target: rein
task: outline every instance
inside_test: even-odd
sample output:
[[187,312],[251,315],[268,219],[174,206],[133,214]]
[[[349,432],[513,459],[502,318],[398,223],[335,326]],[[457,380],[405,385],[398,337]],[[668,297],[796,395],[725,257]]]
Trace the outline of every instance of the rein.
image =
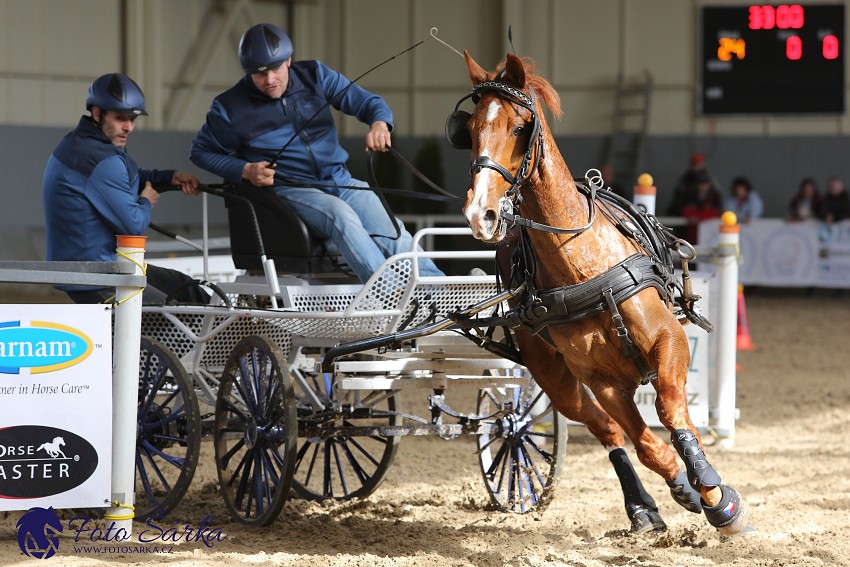
[[595,222],[596,214],[596,208],[595,203],[597,196],[598,187],[591,182],[589,187],[576,183],[577,188],[586,196],[588,203],[589,220],[587,224],[581,227],[575,228],[560,228],[538,222],[513,214],[513,207],[507,208],[503,208],[503,203],[507,203],[512,204],[510,200],[503,197],[500,201],[500,217],[508,221],[513,225],[518,225],[536,230],[557,234],[579,234],[591,228]]

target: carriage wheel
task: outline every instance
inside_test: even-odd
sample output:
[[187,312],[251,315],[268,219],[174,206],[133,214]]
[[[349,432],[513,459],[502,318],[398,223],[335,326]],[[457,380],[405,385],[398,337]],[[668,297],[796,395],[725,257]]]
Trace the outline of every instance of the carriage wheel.
[[400,437],[385,435],[378,431],[367,431],[371,428],[402,425],[402,418],[397,411],[396,395],[394,391],[344,392],[340,411],[334,410],[334,400],[338,394],[329,375],[306,374],[296,381],[295,390],[298,408],[299,440],[293,483],[294,494],[309,500],[346,500],[365,497],[371,494],[385,478],[398,449]]
[[292,386],[280,349],[267,337],[249,336],[241,340],[232,351],[222,374],[216,403],[215,428],[215,456],[220,486],[225,503],[232,517],[243,524],[261,526],[272,523],[280,513],[291,487],[296,444],[297,426]]
[[167,515],[179,502],[189,487],[198,462],[201,434],[200,412],[193,384],[175,354],[153,339],[141,337],[138,394],[135,491],[135,519],[141,522],[153,517]]
[[530,379],[528,387],[496,387],[480,390],[478,398],[478,415],[490,415],[502,408],[501,412],[487,422],[496,426],[497,433],[482,434],[478,438],[479,458],[482,474],[493,505],[504,511],[519,513],[545,509],[552,497],[554,485],[560,474],[566,450],[567,438],[566,419],[554,409],[546,396]]

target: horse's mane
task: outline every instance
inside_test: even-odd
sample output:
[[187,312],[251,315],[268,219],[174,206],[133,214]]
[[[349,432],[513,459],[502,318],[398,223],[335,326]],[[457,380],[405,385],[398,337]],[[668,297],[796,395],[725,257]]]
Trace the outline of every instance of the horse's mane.
[[[535,74],[536,64],[530,57],[520,57],[525,73],[526,84],[530,86],[556,118],[560,119],[563,114],[561,107],[560,97],[548,81],[539,75]],[[497,66],[492,78],[505,68],[505,62],[504,60]]]

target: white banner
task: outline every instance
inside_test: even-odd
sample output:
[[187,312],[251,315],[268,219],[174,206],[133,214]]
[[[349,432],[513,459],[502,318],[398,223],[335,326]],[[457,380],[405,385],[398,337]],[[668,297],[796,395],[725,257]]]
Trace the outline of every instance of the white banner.
[[102,305],[0,305],[0,510],[25,510],[35,506],[60,508],[106,507],[111,495],[112,369],[111,307]]
[[[788,287],[807,287],[850,288],[850,221],[830,224],[813,221],[799,222],[788,222],[781,219],[760,219],[740,225],[740,249],[742,261],[739,270],[739,282],[745,285]],[[719,219],[713,219],[700,223],[698,239],[700,246],[717,244]]]

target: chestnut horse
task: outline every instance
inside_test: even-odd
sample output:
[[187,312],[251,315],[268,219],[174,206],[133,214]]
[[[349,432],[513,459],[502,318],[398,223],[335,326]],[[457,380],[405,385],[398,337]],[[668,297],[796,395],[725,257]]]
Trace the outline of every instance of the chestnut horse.
[[[522,266],[530,289],[514,312],[520,349],[534,376],[558,410],[570,418],[586,424],[607,448],[623,451],[622,430],[634,444],[640,462],[666,480],[675,501],[692,512],[704,513],[709,523],[724,534],[735,535],[751,529],[739,494],[724,482],[706,458],[699,434],[689,417],[685,387],[690,359],[688,340],[672,308],[673,268],[659,261],[631,223],[619,222],[594,187],[578,186],[557,147],[543,115],[542,102],[558,117],[561,113],[559,96],[546,80],[534,74],[530,62],[510,54],[495,73],[487,73],[465,52],[473,92],[462,99],[447,122],[447,134],[453,146],[472,149],[471,178],[463,213],[476,239],[497,244],[516,231],[522,234],[511,246],[529,256],[534,267]],[[656,391],[656,410],[686,468],[681,472],[674,452],[644,422],[633,399],[638,384],[650,379]],[[472,99],[476,107],[471,114],[457,110],[466,97]],[[660,515],[650,521],[652,528],[661,529]],[[582,385],[590,389],[599,406],[587,395]],[[506,254],[504,245],[499,252],[503,266]],[[628,508],[630,495],[624,482]],[[522,228],[508,232],[508,225]]]

